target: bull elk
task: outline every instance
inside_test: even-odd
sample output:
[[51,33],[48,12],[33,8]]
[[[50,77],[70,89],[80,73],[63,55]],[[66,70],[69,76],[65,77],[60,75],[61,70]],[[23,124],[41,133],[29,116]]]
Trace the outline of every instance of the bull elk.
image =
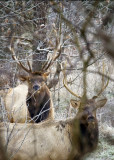
[[[13,160],[17,159],[24,160],[32,160],[30,159],[37,160],[72,160],[70,159],[80,160],[85,154],[93,151],[97,146],[99,133],[98,132],[98,124],[96,116],[96,112],[97,108],[100,108],[104,106],[107,100],[107,99],[96,100],[97,96],[95,96],[91,99],[87,99],[84,103],[83,98],[82,96],[82,98],[70,90],[67,85],[65,78],[64,81],[64,85],[70,93],[74,95],[79,98],[80,98],[80,101],[72,100],[71,101],[72,106],[79,109],[75,118],[69,119],[62,121],[58,121],[52,120],[54,121],[47,120],[49,121],[42,122],[39,124],[16,124],[10,123],[5,126],[9,125],[6,127],[2,124],[1,123],[0,129],[0,133],[2,141],[3,146],[6,146],[9,159]],[[98,95],[104,90],[106,86],[104,86]]]
[[19,66],[29,74],[29,76],[20,76],[20,79],[23,83],[15,88],[10,90],[10,91],[6,96],[4,102],[5,100],[5,107],[8,113],[8,118],[10,122],[25,122],[31,119],[32,123],[33,121],[37,123],[38,123],[49,118],[53,119],[54,117],[54,110],[52,102],[52,100],[48,86],[46,84],[47,76],[50,74],[47,71],[49,68],[60,55],[60,51],[57,55],[57,53],[60,48],[60,43],[58,43],[57,47],[54,51],[52,59],[47,61],[43,66],[41,70],[42,71],[33,72],[30,65],[29,60],[28,62],[27,60],[29,69],[22,64],[17,58],[15,53],[13,47],[10,46],[10,50],[12,54],[13,59],[16,61]]

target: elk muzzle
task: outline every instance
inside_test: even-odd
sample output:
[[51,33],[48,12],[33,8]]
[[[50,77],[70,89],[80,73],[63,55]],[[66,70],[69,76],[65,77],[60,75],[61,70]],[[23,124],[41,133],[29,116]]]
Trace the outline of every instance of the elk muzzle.
[[37,84],[36,83],[33,87],[34,90],[36,91],[40,89],[40,86]]
[[88,122],[94,122],[95,121],[95,117],[93,115],[89,115],[87,118]]

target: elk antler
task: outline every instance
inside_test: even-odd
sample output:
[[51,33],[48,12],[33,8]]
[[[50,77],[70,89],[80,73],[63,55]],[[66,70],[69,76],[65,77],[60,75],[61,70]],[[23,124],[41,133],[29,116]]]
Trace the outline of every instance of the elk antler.
[[64,77],[63,79],[63,83],[66,89],[73,95],[80,99],[82,98],[80,96],[76,94],[68,88],[67,83],[66,77],[65,74],[65,69],[63,69],[63,73]]
[[109,77],[105,86],[104,83],[104,62],[103,65],[103,70],[102,83],[102,87],[98,94],[96,94],[98,95],[94,97],[99,97],[101,94],[105,89],[108,85],[109,81]]
[[109,78],[105,86],[102,87],[100,91],[97,95],[98,98],[105,89],[108,85],[109,81]]
[[[62,36],[59,38],[58,39],[57,32],[58,31],[54,30],[56,38],[56,48],[54,50],[53,56],[51,60],[47,59],[49,60],[43,65],[42,70],[47,70],[55,61],[60,55],[61,54],[60,50],[61,52],[61,46],[63,41],[63,37]],[[56,53],[59,52],[58,54]]]
[[30,74],[40,74],[44,73],[40,71],[36,72],[32,72],[32,69],[29,61],[27,59],[27,62],[29,69],[24,66],[17,58],[13,47],[12,46],[12,42],[13,44],[14,37],[12,37],[10,47],[9,45],[9,50],[10,50],[12,54],[12,58],[16,61],[18,65],[22,67],[24,70]]
[[32,73],[30,66],[29,65],[29,69],[26,68],[17,58],[15,54],[14,49],[10,46],[9,48],[12,54],[12,58],[16,61],[18,65],[22,67],[26,72],[31,73]]

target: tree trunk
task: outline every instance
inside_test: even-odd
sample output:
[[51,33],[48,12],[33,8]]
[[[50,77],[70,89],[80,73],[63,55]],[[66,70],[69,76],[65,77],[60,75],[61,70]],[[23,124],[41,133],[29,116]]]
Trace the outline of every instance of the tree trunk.
[[34,8],[35,12],[34,10],[34,16],[38,17],[37,24],[36,23],[37,27],[35,29],[36,31],[34,32],[33,39],[33,53],[34,51],[33,57],[32,70],[35,71],[40,71],[42,67],[42,66],[47,59],[47,54],[48,52],[44,50],[42,52],[41,49],[43,49],[47,48],[46,34],[47,30],[46,31],[47,16],[46,18],[47,10],[47,4],[44,0],[42,3],[40,3],[36,1],[36,4],[39,3],[39,5],[36,5],[38,6]]

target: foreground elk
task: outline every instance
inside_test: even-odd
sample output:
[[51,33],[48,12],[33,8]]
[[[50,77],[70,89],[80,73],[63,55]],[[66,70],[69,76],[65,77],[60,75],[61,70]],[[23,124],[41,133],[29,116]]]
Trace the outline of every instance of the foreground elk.
[[[20,76],[20,79],[22,82],[23,83],[15,88],[11,89],[5,97],[4,100],[4,104],[7,112],[8,118],[10,122],[20,122],[20,123],[29,121],[29,122],[33,121],[37,123],[47,119],[52,119],[54,118],[54,114],[52,100],[49,89],[46,84],[47,76],[49,75],[49,71],[48,73],[47,70],[59,56],[61,54],[56,54],[60,47],[60,45],[55,49],[54,54],[54,55],[50,61],[46,63],[45,64],[42,68],[41,71],[35,72],[32,71],[29,61],[28,60],[28,65],[29,69],[24,66],[16,57],[14,50],[11,46],[10,49],[13,59],[16,61],[19,66],[29,74],[28,76]],[[31,121],[30,119],[31,117]]]
[[[2,141],[3,146],[6,147],[8,158],[12,160],[20,159],[21,160],[69,160],[73,159],[76,160],[80,160],[85,154],[90,152],[94,150],[97,146],[99,133],[98,132],[98,123],[96,117],[96,112],[97,108],[100,108],[104,106],[107,100],[108,99],[96,100],[98,96],[96,96],[91,99],[86,99],[86,102],[84,99],[78,96],[78,98],[80,98],[80,101],[75,100],[71,100],[71,103],[73,107],[78,108],[78,111],[76,117],[74,118],[63,121],[50,121],[50,120],[43,122],[39,124],[12,124],[14,123],[6,124],[1,124],[0,129],[0,133]],[[70,90],[67,86],[66,82],[64,81],[65,86],[73,95],[77,96],[77,95]],[[103,87],[101,91],[105,90],[103,89],[107,86]]]

